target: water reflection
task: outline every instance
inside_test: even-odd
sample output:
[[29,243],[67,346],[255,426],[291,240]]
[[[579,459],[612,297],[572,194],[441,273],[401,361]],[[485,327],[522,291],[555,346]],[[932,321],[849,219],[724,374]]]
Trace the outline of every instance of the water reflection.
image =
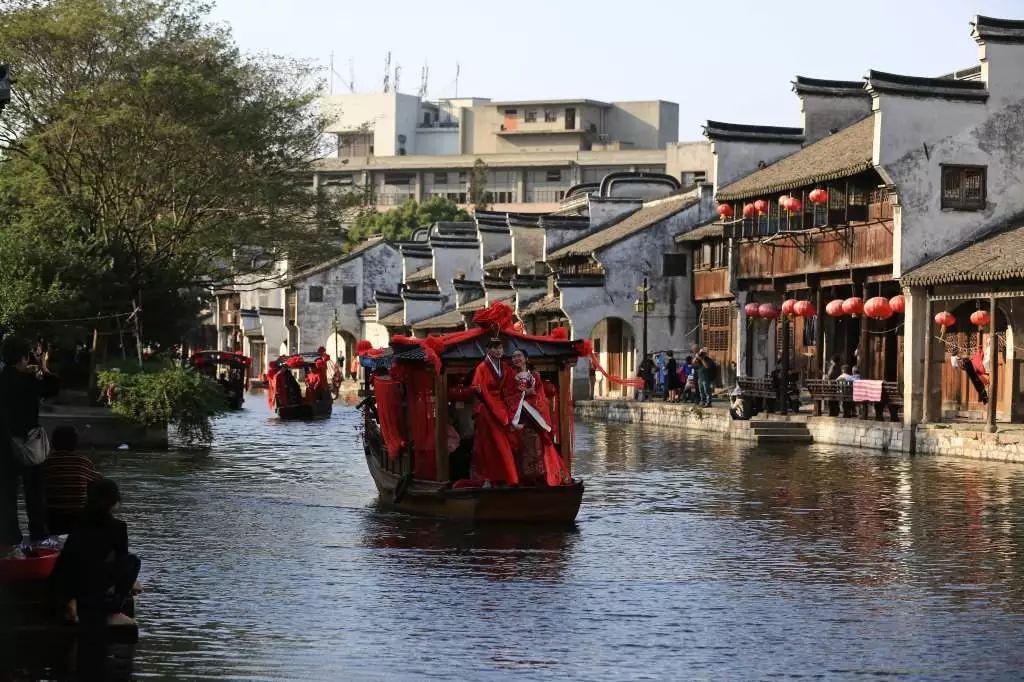
[[853,449],[811,446],[762,450],[707,434],[607,424],[579,425],[577,470],[588,484],[576,530],[513,526],[475,527],[399,515],[378,508],[363,459],[355,412],[340,408],[331,421],[311,424],[277,422],[256,398],[217,425],[217,443],[209,453],[131,453],[103,457],[100,468],[122,481],[132,542],[144,560],[143,630],[134,668],[142,676],[255,679],[407,679],[439,676],[603,679],[646,678],[742,679],[802,675],[832,678],[867,674],[927,679],[1015,677],[1022,663],[1024,572],[1022,563],[1024,468],[1006,464],[895,456]]

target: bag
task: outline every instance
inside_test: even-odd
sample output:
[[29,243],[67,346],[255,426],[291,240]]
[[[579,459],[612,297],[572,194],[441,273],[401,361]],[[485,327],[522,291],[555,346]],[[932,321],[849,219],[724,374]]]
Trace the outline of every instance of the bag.
[[11,437],[12,453],[16,461],[25,466],[35,466],[43,464],[46,460],[50,452],[50,443],[46,431],[40,427],[34,427],[25,438]]

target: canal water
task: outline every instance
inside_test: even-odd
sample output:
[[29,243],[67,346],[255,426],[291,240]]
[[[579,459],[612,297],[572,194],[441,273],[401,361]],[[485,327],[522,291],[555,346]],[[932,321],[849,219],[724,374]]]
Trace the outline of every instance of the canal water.
[[139,679],[523,679],[722,679],[898,677],[908,679],[1021,679],[1024,669],[1024,466],[892,455],[828,446],[801,446],[767,450],[698,433],[628,425],[582,424],[577,428],[578,472],[588,486],[576,529],[464,527],[379,510],[363,458],[356,411],[341,407],[327,423],[279,423],[255,395],[243,410],[217,422],[215,445],[208,454],[128,452],[100,457],[101,470],[120,481],[133,549],[143,558],[142,634],[131,663]]

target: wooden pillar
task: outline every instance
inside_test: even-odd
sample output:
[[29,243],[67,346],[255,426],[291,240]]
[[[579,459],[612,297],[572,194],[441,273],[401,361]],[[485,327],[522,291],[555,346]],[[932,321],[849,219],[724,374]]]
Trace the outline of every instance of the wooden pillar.
[[999,386],[998,342],[996,331],[996,316],[997,312],[996,299],[994,295],[990,297],[989,353],[991,360],[989,399],[987,407],[987,419],[988,429],[991,433],[996,431],[996,421]]
[[824,296],[819,284],[816,294],[816,304],[817,315],[815,322],[815,339],[818,362],[819,375],[811,378],[819,379],[826,372],[827,364],[827,358],[824,346],[824,323],[825,313],[824,309],[825,305]]
[[[929,287],[924,296],[924,325],[923,344],[924,367],[922,379],[922,396],[921,400],[922,410],[921,424],[930,423],[936,417],[932,413],[932,403],[931,396],[932,386],[933,342],[931,325],[932,311],[931,289]],[[904,409],[908,409],[905,404]]]
[[[860,374],[864,378],[870,378],[870,369],[868,359],[869,352],[867,347],[868,335],[868,319],[865,314],[861,314],[860,321],[860,329],[857,353],[857,362]],[[867,301],[868,289],[866,282],[861,284],[860,289],[860,296],[863,301]]]
[[572,469],[572,450],[573,446],[572,437],[572,426],[574,419],[573,406],[570,388],[571,380],[571,368],[567,366],[559,370],[558,386],[559,430],[559,449],[565,470],[571,477]]
[[450,477],[450,466],[447,434],[449,418],[448,412],[447,383],[447,376],[443,369],[438,374],[435,380],[435,399],[436,411],[435,434],[435,464],[436,468],[435,479],[439,481],[447,481]]
[[778,390],[781,409],[781,413],[785,416],[788,412],[788,404],[787,395],[789,368],[789,356],[790,352],[789,341],[789,328],[791,321],[784,315],[780,315],[777,325],[781,327],[782,339],[782,350],[781,365],[779,368],[779,386]]

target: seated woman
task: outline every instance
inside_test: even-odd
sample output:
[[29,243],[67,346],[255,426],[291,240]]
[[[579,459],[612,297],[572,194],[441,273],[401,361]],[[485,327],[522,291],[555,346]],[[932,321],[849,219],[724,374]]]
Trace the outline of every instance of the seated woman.
[[140,567],[139,559],[128,552],[128,540],[126,524],[112,515],[121,500],[118,486],[110,479],[101,478],[89,484],[86,506],[78,523],[69,536],[51,577],[55,594],[65,612],[66,620],[79,623],[79,618],[121,626],[134,625],[135,621],[124,613],[127,601],[134,590]]
[[506,374],[504,395],[511,419],[511,424],[517,431],[516,458],[520,481],[526,485],[560,485],[568,482],[568,476],[552,439],[550,407],[540,375],[529,366],[527,355],[523,350],[518,349],[510,356],[515,373]]

